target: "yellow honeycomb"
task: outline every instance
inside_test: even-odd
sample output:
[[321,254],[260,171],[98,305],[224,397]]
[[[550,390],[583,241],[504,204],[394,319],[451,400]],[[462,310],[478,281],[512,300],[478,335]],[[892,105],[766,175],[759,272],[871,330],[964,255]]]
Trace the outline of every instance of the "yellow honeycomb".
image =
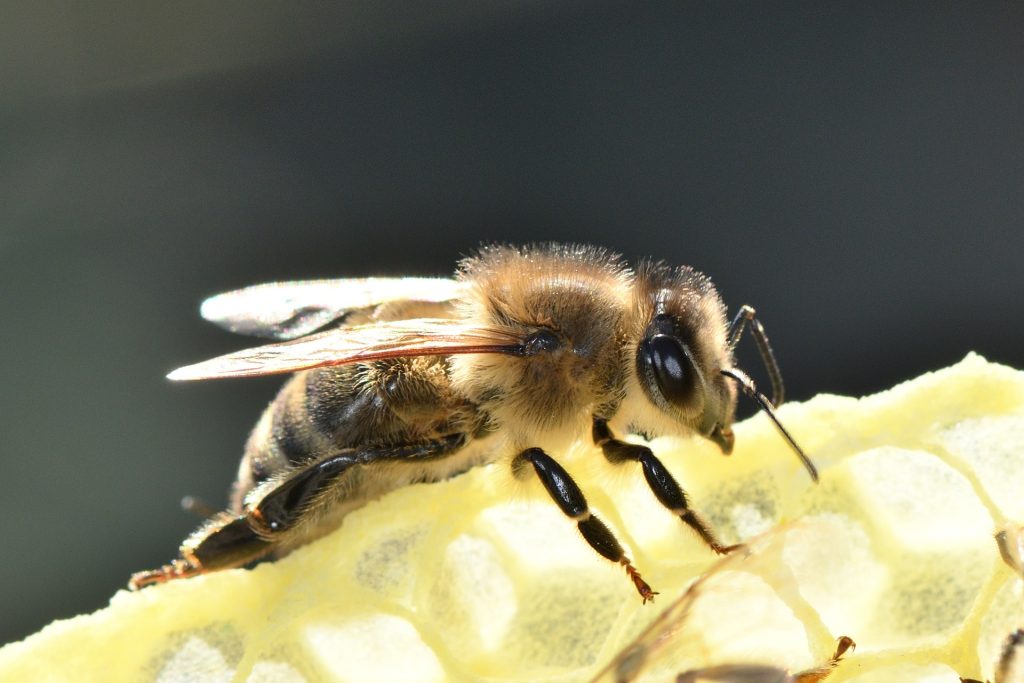
[[[972,355],[954,366],[860,400],[826,395],[779,410],[779,415],[823,473],[816,486],[762,414],[736,426],[736,450],[728,459],[704,440],[657,439],[651,444],[725,542],[749,541],[749,549],[721,562],[653,498],[636,466],[611,467],[591,445],[581,443],[561,459],[659,595],[654,604],[643,605],[621,568],[597,557],[535,482],[515,483],[502,465],[479,468],[449,481],[401,489],[350,515],[337,531],[279,561],[115,595],[107,609],[51,624],[36,635],[0,649],[0,681],[333,681],[353,683],[472,681],[616,681],[616,671],[604,669],[664,608],[672,611],[641,681],[672,680],[682,671],[722,663],[757,661],[796,671],[827,662],[839,635],[857,642],[827,681],[958,683],[960,676],[991,680],[1005,636],[1024,624],[1022,578],[1003,561],[993,535],[1010,523],[1024,521],[1024,374]],[[678,599],[710,566],[716,569],[689,593],[695,603],[680,617]]]

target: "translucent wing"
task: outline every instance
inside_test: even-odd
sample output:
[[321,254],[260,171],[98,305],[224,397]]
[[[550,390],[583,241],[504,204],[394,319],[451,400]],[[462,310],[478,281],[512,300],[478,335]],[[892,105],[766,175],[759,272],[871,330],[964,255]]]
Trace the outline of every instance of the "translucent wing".
[[301,281],[263,284],[224,293],[207,299],[200,308],[203,318],[235,333],[281,340],[293,339],[316,332],[335,323],[362,324],[380,320],[392,320],[428,317],[447,317],[451,307],[448,303],[460,296],[463,285],[450,278],[373,278]]
[[693,583],[595,677],[594,683],[813,683],[827,678],[841,655],[854,644],[848,637],[835,640],[803,597],[784,557],[787,543],[820,536],[816,531],[808,535],[807,524],[802,521],[756,538],[715,565]]
[[338,328],[289,341],[247,349],[173,371],[167,377],[174,380],[189,380],[270,375],[328,366],[407,356],[483,353],[517,354],[521,352],[523,339],[517,335],[502,330],[473,327],[456,320],[442,319],[414,319]]

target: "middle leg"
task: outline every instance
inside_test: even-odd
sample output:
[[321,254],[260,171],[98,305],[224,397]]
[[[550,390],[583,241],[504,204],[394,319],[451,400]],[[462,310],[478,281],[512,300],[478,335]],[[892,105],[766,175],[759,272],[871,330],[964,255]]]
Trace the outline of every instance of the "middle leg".
[[605,558],[622,565],[645,603],[653,599],[656,594],[642,578],[611,531],[602,521],[591,513],[585,496],[564,468],[540,448],[529,448],[520,453],[513,461],[513,470],[517,471],[527,463],[531,464],[549,494],[565,515],[576,521],[578,529],[590,546]]
[[693,529],[712,550],[719,554],[724,554],[736,549],[737,545],[724,546],[716,538],[710,528],[690,506],[685,493],[665,466],[647,446],[629,443],[616,438],[605,420],[594,417],[593,426],[593,437],[595,444],[601,447],[606,458],[613,464],[634,461],[641,464],[648,485],[661,504],[675,514],[686,524]]

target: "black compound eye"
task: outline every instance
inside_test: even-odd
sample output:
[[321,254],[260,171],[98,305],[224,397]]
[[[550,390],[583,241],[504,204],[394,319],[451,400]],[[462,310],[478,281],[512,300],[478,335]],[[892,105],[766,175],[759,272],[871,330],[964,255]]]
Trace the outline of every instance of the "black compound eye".
[[655,334],[644,339],[638,347],[638,361],[642,376],[648,377],[654,380],[661,395],[672,404],[682,407],[690,405],[694,401],[700,380],[698,373],[685,349],[683,344],[676,336],[665,334]]

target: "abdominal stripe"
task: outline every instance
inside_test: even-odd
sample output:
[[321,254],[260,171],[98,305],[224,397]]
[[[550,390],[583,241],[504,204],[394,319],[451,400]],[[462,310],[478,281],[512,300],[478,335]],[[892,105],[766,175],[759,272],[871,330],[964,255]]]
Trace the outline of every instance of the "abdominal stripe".
[[273,440],[279,454],[285,458],[290,465],[296,465],[306,462],[311,455],[308,435],[302,428],[290,410],[283,410],[278,413],[273,429]]

